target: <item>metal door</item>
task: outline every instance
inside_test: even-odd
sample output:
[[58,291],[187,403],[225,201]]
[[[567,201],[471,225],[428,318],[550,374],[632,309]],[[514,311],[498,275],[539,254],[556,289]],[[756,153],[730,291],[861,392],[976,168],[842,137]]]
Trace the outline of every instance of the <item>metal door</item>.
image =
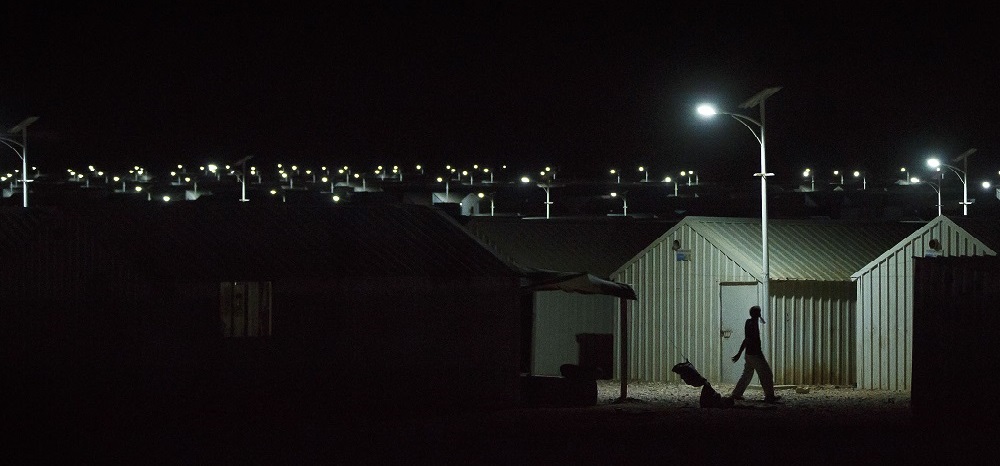
[[[721,317],[720,324],[721,336],[721,383],[736,383],[741,375],[744,365],[742,357],[738,362],[734,363],[731,358],[739,349],[744,337],[744,324],[749,315],[749,308],[759,303],[757,283],[723,283],[721,287]],[[752,384],[758,384],[755,374]]]

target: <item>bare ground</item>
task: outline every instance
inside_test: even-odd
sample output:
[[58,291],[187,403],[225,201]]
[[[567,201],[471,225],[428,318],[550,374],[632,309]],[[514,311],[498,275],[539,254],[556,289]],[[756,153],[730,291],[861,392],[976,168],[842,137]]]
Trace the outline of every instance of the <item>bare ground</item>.
[[[680,384],[631,383],[623,400],[618,381],[598,381],[598,405],[582,407],[530,407],[386,417],[377,415],[379,406],[351,406],[343,416],[324,414],[287,416],[249,412],[236,416],[196,410],[121,422],[122,429],[90,429],[85,418],[66,433],[44,428],[23,437],[38,444],[33,454],[18,459],[45,462],[67,460],[86,463],[122,462],[148,464],[555,464],[727,464],[752,462],[798,464],[933,464],[946,463],[987,464],[995,432],[988,426],[914,417],[908,392],[870,391],[831,386],[783,387],[779,404],[763,403],[761,390],[752,388],[730,408],[699,408],[700,389]],[[714,386],[715,391],[728,396],[732,385]],[[52,448],[68,448],[66,455],[54,456]]]

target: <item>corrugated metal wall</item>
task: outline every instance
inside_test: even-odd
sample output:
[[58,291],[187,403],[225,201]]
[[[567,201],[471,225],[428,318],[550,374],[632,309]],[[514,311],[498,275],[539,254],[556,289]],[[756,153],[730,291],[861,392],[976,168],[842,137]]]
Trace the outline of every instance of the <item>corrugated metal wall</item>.
[[560,375],[560,365],[565,364],[577,364],[579,346],[575,335],[581,333],[613,333],[618,316],[619,299],[612,296],[579,294],[560,291],[541,291],[535,293],[535,300],[532,345],[532,375]]
[[776,383],[785,384],[829,385],[851,385],[855,379],[854,311],[855,303],[855,288],[852,282],[789,281],[772,281],[770,287],[772,296],[771,319],[763,328],[769,333],[765,350],[773,369]]
[[[668,235],[644,251],[638,260],[634,261],[612,278],[616,281],[629,284],[636,290],[638,299],[629,303],[629,379],[639,381],[680,382],[680,378],[669,370],[677,363],[689,359],[706,378],[717,381],[720,377],[720,282],[751,282],[755,280],[749,272],[741,268],[721,251],[687,225],[680,225]],[[673,240],[678,240],[682,249],[691,251],[690,261],[677,261],[671,247]],[[621,337],[620,322],[616,327],[616,342]],[[619,346],[616,345],[616,361],[620,361]],[[620,379],[620,366],[615,372]]]
[[858,316],[856,324],[857,348],[857,386],[864,389],[907,390],[911,389],[912,365],[912,350],[913,257],[924,257],[931,239],[938,239],[942,244],[942,256],[969,256],[982,255],[986,252],[982,245],[952,223],[939,220],[936,225],[916,233],[904,244],[873,267],[858,276],[856,283],[858,302]]
[[993,332],[1000,326],[1000,257],[914,258],[914,364],[911,401],[913,413],[920,421],[950,429],[962,429],[972,426],[993,426],[1000,415],[1000,405],[994,402],[971,402],[995,391],[995,382],[984,373],[984,362],[991,363],[1000,356]]
[[[666,237],[649,248],[636,260],[621,270],[614,280],[634,286],[639,300],[630,303],[629,334],[629,375],[631,380],[680,382],[680,378],[670,370],[674,364],[689,359],[708,380],[721,380],[721,342],[720,338],[721,296],[720,282],[755,282],[755,278],[702,236],[686,225],[681,225]],[[762,327],[776,381],[780,384],[827,384],[846,385],[854,383],[854,286],[851,282],[773,281],[771,285],[771,323]],[[691,252],[691,261],[677,261],[671,246],[674,239]],[[621,329],[616,325],[616,340],[621,334]]]

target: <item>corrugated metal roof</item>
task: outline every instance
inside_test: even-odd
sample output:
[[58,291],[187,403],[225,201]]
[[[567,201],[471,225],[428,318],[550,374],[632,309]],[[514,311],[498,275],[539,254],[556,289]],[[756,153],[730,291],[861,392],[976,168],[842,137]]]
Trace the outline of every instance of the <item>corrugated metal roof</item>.
[[1000,220],[979,218],[959,217],[947,217],[960,227],[965,230],[972,236],[981,241],[988,247],[994,251],[1000,252]]
[[477,216],[469,219],[465,227],[488,245],[492,247],[502,256],[522,266],[543,269],[584,272],[607,279],[611,273],[663,234],[676,223],[657,219],[640,219],[625,217],[601,217],[536,219],[532,218]]
[[[49,210],[43,215],[33,209],[6,210],[0,238],[6,242],[31,234],[31,228],[17,226],[46,223],[35,219],[46,216],[79,223],[108,253],[156,276],[180,278],[210,277],[225,280],[302,277],[325,278],[344,276],[428,276],[432,277],[515,276],[517,271],[487,248],[451,218],[434,208],[405,204],[347,205],[325,205],[178,203],[135,206],[93,206]],[[10,217],[23,219],[9,222]]]
[[[920,225],[896,222],[870,222],[806,219],[800,220],[768,219],[769,272],[771,280],[796,280],[849,281],[852,274],[917,229]],[[686,224],[724,251],[754,274],[760,274],[762,249],[760,219],[747,218],[687,217],[680,224]]]

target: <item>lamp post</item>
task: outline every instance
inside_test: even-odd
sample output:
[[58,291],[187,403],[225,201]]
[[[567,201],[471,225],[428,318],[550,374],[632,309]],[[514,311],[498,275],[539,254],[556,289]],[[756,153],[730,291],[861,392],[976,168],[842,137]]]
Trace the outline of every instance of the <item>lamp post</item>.
[[863,183],[863,190],[866,190],[866,176],[863,172],[859,171],[854,171],[852,175],[856,178],[861,178]]
[[[494,193],[490,193],[488,197],[489,197],[490,203],[490,217],[494,216],[495,210],[495,206]],[[477,195],[479,199],[483,199],[488,196],[483,192],[479,192]]]
[[678,197],[678,185],[677,181],[673,179],[669,176],[665,177],[664,182],[668,183],[673,182],[674,186],[674,197]]
[[39,119],[39,117],[28,117],[17,125],[9,130],[8,133],[11,134],[22,133],[21,153],[22,165],[22,181],[23,203],[24,208],[28,208],[27,161],[27,127]]
[[[628,207],[627,202],[626,193],[622,193],[620,196],[622,200],[623,204],[623,216],[627,216],[627,211]],[[616,192],[611,192],[610,195],[611,198],[616,198],[620,195]]]
[[761,178],[761,224],[762,246],[762,294],[761,307],[764,315],[769,315],[769,260],[767,226],[767,177],[773,175],[766,171],[765,138],[765,102],[768,97],[781,90],[781,87],[770,87],[759,92],[742,104],[740,108],[745,108],[759,107],[760,113],[759,121],[747,116],[728,112],[721,112],[708,105],[702,105],[698,107],[698,112],[702,115],[708,117],[719,113],[729,115],[749,129],[760,144],[760,172],[753,175]]
[[940,177],[938,177],[938,184],[933,183],[926,181],[922,181],[915,177],[909,180],[909,184],[926,184],[932,187],[937,194],[937,198],[938,216],[942,216],[942,208],[940,184]]
[[839,178],[839,183],[843,188],[844,182],[844,178],[842,173],[838,170],[834,170],[833,173],[834,176],[838,176]]
[[928,159],[927,163],[929,167],[936,168],[943,166],[953,171],[959,178],[963,185],[963,200],[961,203],[963,207],[963,216],[968,216],[968,206],[970,203],[968,199],[967,181],[967,158],[978,150],[973,147],[957,157],[952,160],[955,161],[964,160],[964,167],[966,170],[961,170],[953,166],[940,162],[940,160],[936,158]]
[[805,169],[802,176],[810,179],[810,191],[815,191],[815,187],[814,176],[811,171],[812,170],[808,168],[806,169]]

